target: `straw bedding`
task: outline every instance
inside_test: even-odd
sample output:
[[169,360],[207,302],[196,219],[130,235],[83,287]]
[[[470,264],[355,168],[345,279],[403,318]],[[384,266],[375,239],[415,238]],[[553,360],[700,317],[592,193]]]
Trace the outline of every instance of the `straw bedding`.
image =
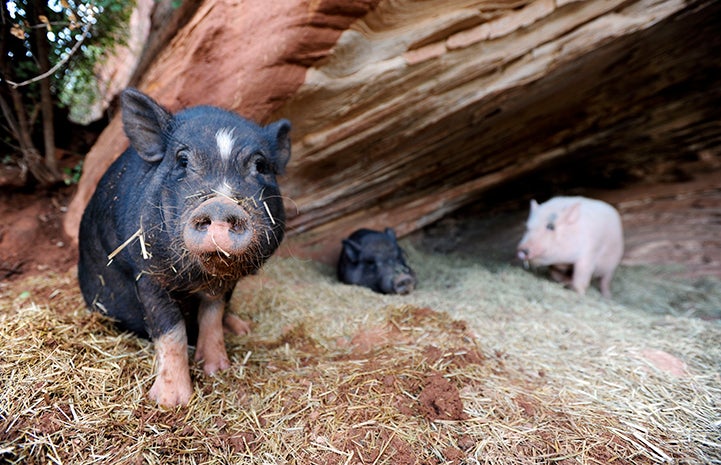
[[420,287],[410,296],[382,296],[365,289],[337,283],[330,268],[292,258],[274,258],[260,275],[241,283],[231,303],[232,311],[254,322],[249,336],[226,336],[232,367],[218,376],[206,377],[196,362],[190,367],[196,393],[188,407],[159,410],[145,397],[152,383],[154,352],[150,343],[116,331],[105,319],[86,310],[72,274],[48,274],[5,287],[0,303],[0,461],[15,463],[360,464],[568,464],[721,463],[721,286],[714,280],[686,284],[662,279],[657,270],[624,267],[614,281],[616,299],[604,302],[595,289],[584,298],[517,267],[500,264],[489,266],[463,257],[426,253],[407,245],[410,262],[418,272]]

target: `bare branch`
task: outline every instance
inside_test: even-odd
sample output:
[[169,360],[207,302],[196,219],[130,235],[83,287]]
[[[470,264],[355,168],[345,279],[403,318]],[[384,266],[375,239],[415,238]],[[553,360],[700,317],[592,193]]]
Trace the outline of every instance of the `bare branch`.
[[71,56],[75,54],[83,42],[90,34],[90,25],[86,25],[80,38],[66,56],[54,66],[46,72],[28,80],[18,83],[6,79],[5,81],[14,88],[25,86],[49,77],[64,65],[69,60]]
[[0,109],[8,124],[9,129],[13,136],[16,140],[20,140],[20,136],[18,124],[13,114],[12,110],[1,94],[0,96]]

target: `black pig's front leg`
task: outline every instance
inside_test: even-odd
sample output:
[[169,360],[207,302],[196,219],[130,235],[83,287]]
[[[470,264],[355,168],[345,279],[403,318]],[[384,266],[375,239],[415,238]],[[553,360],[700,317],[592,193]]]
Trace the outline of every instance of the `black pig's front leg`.
[[196,361],[203,361],[203,368],[206,375],[211,375],[218,371],[228,369],[230,365],[224,341],[224,334],[225,330],[238,335],[243,335],[250,332],[250,324],[236,316],[225,312],[227,301],[225,297],[216,297],[201,293],[198,315],[198,321],[199,331],[195,356]]
[[145,316],[147,329],[155,345],[157,364],[155,381],[149,392],[149,396],[161,406],[170,407],[187,404],[192,396],[193,389],[190,377],[188,359],[188,346],[186,328],[182,314],[178,306],[163,289],[159,288],[148,277],[143,276],[137,281],[138,294],[145,309]]
[[148,395],[160,405],[166,407],[173,407],[179,405],[186,405],[192,396],[193,390],[189,372],[187,336],[184,323],[180,322],[174,328],[160,336],[153,339],[155,344],[157,356],[157,374],[156,379]]
[[196,361],[203,360],[203,367],[204,371],[207,375],[211,375],[218,371],[227,369],[230,365],[225,346],[223,327],[223,320],[225,308],[225,300],[222,296],[218,297],[213,297],[202,293],[198,314],[198,320],[199,330],[195,356]]

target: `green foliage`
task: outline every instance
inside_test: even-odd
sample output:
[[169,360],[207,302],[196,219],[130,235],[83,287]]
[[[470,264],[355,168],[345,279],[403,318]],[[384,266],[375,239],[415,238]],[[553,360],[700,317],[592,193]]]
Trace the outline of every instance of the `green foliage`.
[[67,185],[74,185],[78,183],[82,174],[83,160],[81,160],[72,168],[64,168],[63,171],[65,175],[64,182]]
[[[12,36],[2,58],[12,61],[13,75],[5,78],[20,82],[40,75],[36,57],[37,49],[33,35],[44,31],[50,48],[49,58],[51,67],[62,61],[68,59],[51,77],[55,103],[71,107],[78,104],[92,103],[97,98],[97,86],[95,82],[94,69],[114,46],[125,43],[128,21],[136,0],[49,0],[45,3],[34,0],[10,0],[5,6],[12,28]],[[36,100],[32,94],[38,86],[33,84],[22,88],[23,95],[30,101]],[[81,38],[83,42],[79,49],[68,58],[72,49]],[[39,6],[42,11],[32,12]]]
[[100,12],[94,16],[95,22],[92,26],[92,36],[86,40],[77,56],[72,57],[73,63],[64,70],[58,96],[61,104],[69,107],[71,119],[83,123],[87,118],[87,109],[100,97],[94,72],[95,66],[100,63],[115,46],[125,44],[129,16],[135,3],[134,0],[119,1],[115,0],[96,0],[85,4],[92,5]]
[[64,85],[60,90],[58,95],[60,104],[70,109],[70,119],[79,123],[90,122],[89,110],[97,99],[100,98],[100,94],[95,77],[92,63],[101,63],[104,58],[103,53],[103,47],[95,45],[84,46],[82,51],[83,57],[79,59],[79,66],[74,66],[66,70],[63,80]]
[[[3,0],[0,4],[0,128],[0,147],[9,149],[10,158],[41,185],[50,185],[61,179],[55,156],[54,134],[57,132],[54,107],[64,106],[69,107],[71,118],[84,123],[92,120],[83,117],[99,96],[94,72],[101,60],[108,56],[115,46],[124,43],[129,19],[135,0]],[[37,148],[41,143],[45,153],[41,153]]]

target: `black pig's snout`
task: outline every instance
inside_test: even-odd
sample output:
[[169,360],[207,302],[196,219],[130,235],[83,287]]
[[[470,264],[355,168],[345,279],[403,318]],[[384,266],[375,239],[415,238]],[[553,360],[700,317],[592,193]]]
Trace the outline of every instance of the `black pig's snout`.
[[230,199],[222,197],[217,197],[205,201],[192,212],[183,232],[183,238],[186,246],[190,252],[195,254],[216,253],[228,256],[241,254],[246,250],[252,239],[253,229],[250,215],[235,202]]
[[226,225],[231,233],[240,234],[246,231],[248,219],[244,217],[234,214],[223,215],[220,217],[214,217],[202,214],[191,219],[191,227],[194,227],[197,232],[206,233],[215,224],[219,224]]
[[414,289],[416,284],[416,279],[412,273],[403,269],[397,269],[393,270],[386,270],[383,274],[380,284],[380,292],[387,294],[399,294],[403,295],[411,293]]
[[403,295],[408,294],[413,291],[416,283],[416,281],[414,277],[408,274],[403,274],[398,276],[394,279],[393,286],[395,293]]

